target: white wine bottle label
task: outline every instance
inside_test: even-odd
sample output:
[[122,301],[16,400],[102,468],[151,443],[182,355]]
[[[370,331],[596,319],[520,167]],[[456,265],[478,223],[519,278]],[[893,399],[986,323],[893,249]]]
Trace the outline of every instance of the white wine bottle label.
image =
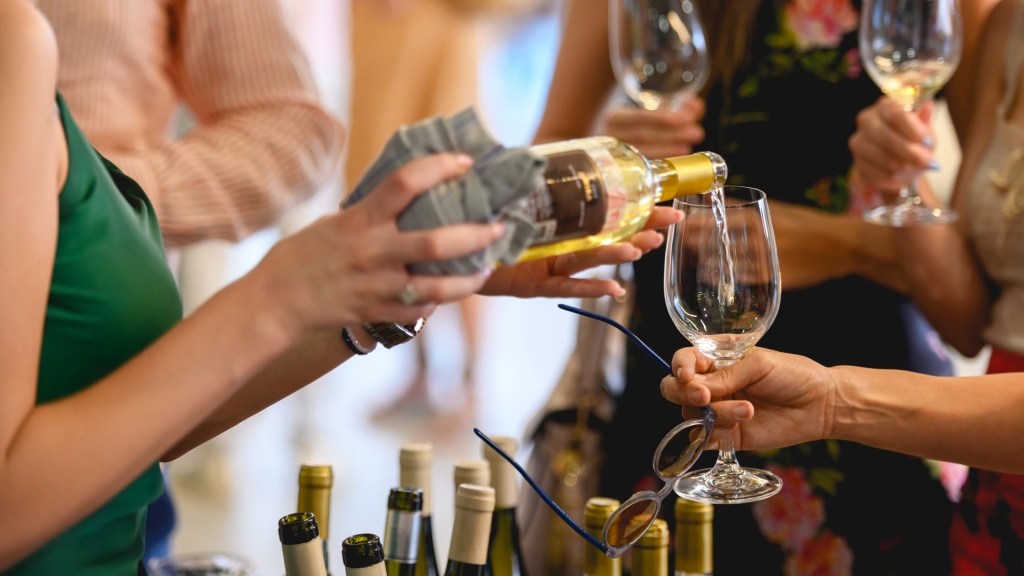
[[525,214],[537,225],[538,231],[530,245],[537,246],[585,237],[600,233],[604,230],[617,227],[625,206],[625,196],[621,189],[622,181],[621,171],[610,154],[603,150],[588,153],[582,150],[573,150],[548,156],[548,166],[545,173],[546,186],[526,198]]

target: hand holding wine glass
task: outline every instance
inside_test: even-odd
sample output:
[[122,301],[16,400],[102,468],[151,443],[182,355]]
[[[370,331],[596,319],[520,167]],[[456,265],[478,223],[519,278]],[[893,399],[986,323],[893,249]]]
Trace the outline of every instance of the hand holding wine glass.
[[849,145],[854,161],[854,167],[867,184],[878,189],[888,197],[895,197],[906,184],[905,174],[918,174],[925,170],[939,168],[932,155],[936,137],[929,124],[934,108],[933,102],[925,102],[919,111],[907,111],[894,100],[883,95],[876,103],[858,113],[856,130],[849,140]]
[[[956,69],[961,57],[963,29],[957,0],[865,0],[862,10],[859,44],[865,70],[886,95],[908,112],[916,112],[942,88]],[[899,191],[900,203],[894,206],[884,206],[865,212],[864,217],[868,222],[897,227],[916,225],[948,223],[957,220],[957,213],[948,207],[930,207],[925,205],[917,191],[917,179],[922,171],[911,167],[903,172],[903,185]]]
[[[683,212],[683,220],[670,229],[665,267],[665,295],[668,311],[678,330],[718,368],[732,365],[750,351],[771,325],[779,309],[781,283],[774,236],[765,193],[755,189],[728,186],[712,193],[675,200],[675,207]],[[713,469],[688,472],[677,481],[675,489],[679,495],[692,500],[716,504],[752,502],[773,496],[782,487],[781,479],[767,471],[742,468],[737,462],[730,434],[721,439],[718,461]]]

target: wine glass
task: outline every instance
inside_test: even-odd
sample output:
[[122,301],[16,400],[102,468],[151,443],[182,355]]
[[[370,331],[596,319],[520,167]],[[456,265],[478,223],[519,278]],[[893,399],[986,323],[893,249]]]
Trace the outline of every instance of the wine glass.
[[[917,111],[923,103],[932,98],[954,73],[961,57],[962,41],[962,23],[957,0],[865,0],[862,9],[862,19],[859,34],[859,49],[865,69],[882,91],[909,111]],[[917,189],[917,180],[922,174],[917,171],[908,171],[904,176],[904,184],[899,193],[900,202],[893,206],[886,205],[864,213],[864,220],[877,224],[897,227],[954,222],[959,215],[949,207],[932,208],[924,205]]]
[[708,77],[709,66],[706,45],[696,3],[692,0],[609,0],[609,38],[611,63],[619,84],[636,104],[647,110],[678,110],[690,99],[700,92]]
[[[765,194],[753,188],[728,186],[710,193],[676,199],[673,206],[684,214],[682,221],[670,228],[667,244],[664,283],[667,308],[677,328],[691,344],[721,368],[740,360],[767,331],[777,314],[781,296],[780,275],[774,235]],[[675,490],[681,497],[714,504],[731,504],[751,502],[768,498],[781,490],[782,480],[771,472],[741,467],[737,461],[730,434],[720,443],[717,463],[713,468],[688,472],[676,482]]]

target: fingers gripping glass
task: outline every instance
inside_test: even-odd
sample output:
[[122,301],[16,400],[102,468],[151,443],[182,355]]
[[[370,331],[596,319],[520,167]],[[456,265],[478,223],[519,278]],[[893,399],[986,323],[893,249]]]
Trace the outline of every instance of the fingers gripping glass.
[[[645,533],[657,517],[661,504],[665,497],[672,493],[675,481],[689,470],[703,452],[714,427],[716,413],[708,406],[701,409],[702,417],[685,421],[674,428],[663,438],[654,455],[653,463],[655,474],[667,484],[658,492],[646,491],[635,494],[614,511],[604,527],[601,542],[596,539],[576,523],[539,487],[520,465],[478,429],[474,429],[475,434],[510,463],[524,478],[538,494],[571,528],[604,553],[612,558],[620,556]],[[671,375],[671,366],[627,329],[611,319],[560,303],[559,308],[607,323],[620,330],[663,367]]]

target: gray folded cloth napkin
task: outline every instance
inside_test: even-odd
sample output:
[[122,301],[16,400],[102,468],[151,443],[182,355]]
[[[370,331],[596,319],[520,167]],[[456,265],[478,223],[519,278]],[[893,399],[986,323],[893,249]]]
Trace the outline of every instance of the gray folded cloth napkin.
[[398,217],[398,228],[403,231],[423,230],[463,223],[505,223],[505,234],[483,251],[447,261],[418,263],[409,266],[410,273],[429,275],[457,275],[472,274],[498,262],[507,265],[514,264],[536,234],[536,227],[524,211],[525,198],[545,186],[544,175],[547,160],[525,148],[505,148],[489,134],[472,108],[468,108],[450,117],[436,117],[400,129],[390,138],[383,151],[342,205],[348,208],[372,193],[388,176],[412,160],[436,153],[464,153],[474,158],[474,166],[465,175],[438,185],[416,198]]

